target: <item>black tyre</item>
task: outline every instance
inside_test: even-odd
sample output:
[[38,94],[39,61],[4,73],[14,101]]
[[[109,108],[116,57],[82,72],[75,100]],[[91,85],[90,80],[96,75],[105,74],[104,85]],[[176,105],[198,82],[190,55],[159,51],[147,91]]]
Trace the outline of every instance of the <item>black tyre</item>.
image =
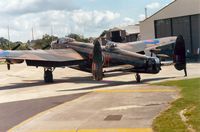
[[44,73],[44,79],[45,83],[52,83],[53,81],[53,76],[52,71],[48,70],[47,69]]
[[135,77],[138,84],[139,83],[141,82],[141,76],[137,73]]

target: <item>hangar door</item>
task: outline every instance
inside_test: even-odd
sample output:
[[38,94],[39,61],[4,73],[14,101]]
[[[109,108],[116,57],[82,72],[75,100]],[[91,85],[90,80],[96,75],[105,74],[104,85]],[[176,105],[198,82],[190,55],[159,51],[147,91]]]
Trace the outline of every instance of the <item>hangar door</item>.
[[[155,32],[156,34],[155,33],[156,38],[160,38],[165,37],[172,36],[172,28],[171,19],[161,19],[163,20],[159,20],[155,21]],[[163,49],[161,53],[164,54],[172,54],[174,46],[175,45],[168,45],[166,46],[162,46],[161,48]]]
[[172,32],[171,27],[171,19],[162,19],[164,20],[159,20],[155,21],[155,26],[156,34],[156,38],[159,38],[171,36]]
[[173,29],[172,35],[178,36],[176,35],[182,35],[185,41],[186,46],[186,50],[188,54],[191,54],[192,49],[191,46],[192,45],[191,42],[191,33],[190,24],[190,20],[189,16],[185,16],[187,17],[183,17],[173,18],[172,21],[172,31]]
[[199,54],[200,50],[200,14],[198,14],[196,15],[186,16],[174,18],[164,19],[160,20],[156,20],[154,24],[155,26],[155,37],[158,38],[164,37],[181,35],[184,37],[186,45],[186,49],[187,55],[192,55],[190,54],[196,55],[194,54]]
[[199,52],[200,48],[200,14],[196,15],[191,16],[191,23],[192,27],[191,25],[192,31],[192,38],[193,48],[193,52],[194,54],[198,54],[199,56],[200,52],[199,54],[200,50]]

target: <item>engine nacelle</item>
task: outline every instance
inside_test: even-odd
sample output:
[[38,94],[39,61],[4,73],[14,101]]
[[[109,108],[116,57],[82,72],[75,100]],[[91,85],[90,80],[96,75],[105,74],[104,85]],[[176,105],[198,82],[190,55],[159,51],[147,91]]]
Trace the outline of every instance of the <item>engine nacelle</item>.
[[148,72],[146,73],[155,73],[156,74],[157,72],[158,74],[161,69],[161,66],[160,59],[156,57],[151,57],[153,58],[149,58],[146,63],[147,67],[146,71]]
[[161,66],[160,59],[156,57],[150,57],[152,58],[148,58],[144,67],[144,69],[143,73],[151,73],[155,74],[160,72],[161,68]]
[[6,59],[7,64],[20,64],[24,62],[24,60],[20,60],[12,59]]
[[135,67],[133,70],[133,72],[140,73],[147,73],[156,74],[160,72],[161,68],[161,66],[160,59],[156,57],[153,57],[149,58],[145,61],[143,66],[141,67]]

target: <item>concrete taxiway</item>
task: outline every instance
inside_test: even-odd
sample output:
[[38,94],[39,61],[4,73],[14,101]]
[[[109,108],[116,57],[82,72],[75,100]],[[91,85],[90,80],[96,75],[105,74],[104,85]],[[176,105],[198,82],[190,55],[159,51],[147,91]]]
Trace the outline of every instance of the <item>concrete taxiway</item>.
[[27,100],[21,101],[17,101],[6,103],[1,103],[0,106],[0,132],[4,132],[13,127],[14,126],[15,126],[27,119],[39,113],[56,106],[66,102],[69,101],[73,100],[85,94],[72,94],[74,95],[60,96],[56,97],[52,97],[37,99]]
[[[4,114],[0,114],[1,121],[2,123],[0,127],[6,126],[11,131],[17,131],[21,132],[26,131],[62,131],[66,130],[75,131],[93,130],[98,131],[116,131],[114,130],[122,131],[127,130],[134,131],[151,131],[151,125],[153,120],[158,114],[169,106],[169,102],[175,100],[178,96],[178,92],[176,88],[171,87],[149,86],[148,83],[173,79],[184,79],[183,77],[184,73],[175,70],[172,66],[164,67],[160,74],[154,75],[142,75],[143,82],[140,85],[135,82],[134,74],[114,73],[106,75],[106,78],[100,82],[93,81],[90,74],[67,68],[65,69],[56,69],[54,73],[55,83],[53,84],[43,84],[43,69],[41,68],[37,69],[32,67],[27,67],[24,65],[15,65],[11,67],[11,71],[6,71],[6,65],[0,65],[0,113],[6,113]],[[188,78],[196,77],[200,77],[199,68],[200,64],[188,64]],[[13,120],[10,116],[15,116],[19,120],[17,121]],[[47,105],[37,105],[37,101],[42,103]],[[24,117],[19,115],[26,113]],[[28,106],[24,108],[21,106]],[[11,115],[7,114],[12,113]]]

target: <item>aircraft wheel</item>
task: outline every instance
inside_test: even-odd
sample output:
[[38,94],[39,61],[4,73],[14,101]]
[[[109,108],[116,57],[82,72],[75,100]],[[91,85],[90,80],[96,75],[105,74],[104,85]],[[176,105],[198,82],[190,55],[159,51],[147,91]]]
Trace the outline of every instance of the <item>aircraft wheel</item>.
[[44,79],[45,83],[52,83],[53,81],[53,76],[52,72],[54,72],[50,69],[45,69],[44,72]]
[[138,74],[137,72],[135,76],[137,83],[140,83],[141,81],[141,77],[139,73]]

